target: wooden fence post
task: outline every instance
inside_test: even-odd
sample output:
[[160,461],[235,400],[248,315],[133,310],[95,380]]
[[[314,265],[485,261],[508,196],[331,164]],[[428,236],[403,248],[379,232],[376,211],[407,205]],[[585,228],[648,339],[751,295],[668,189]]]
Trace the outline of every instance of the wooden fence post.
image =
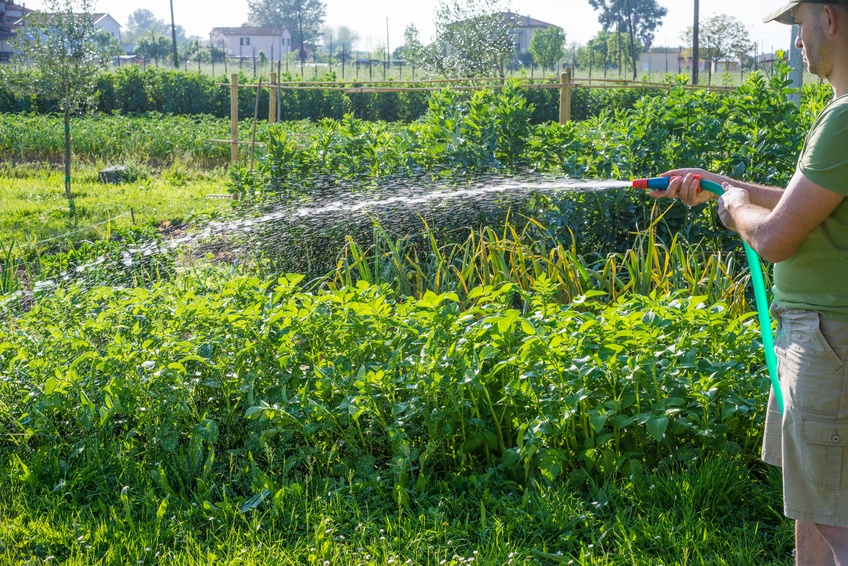
[[239,119],[238,112],[238,74],[232,74],[230,86],[231,88],[231,163],[237,164],[239,160],[238,133],[238,123]]
[[276,118],[277,112],[276,108],[277,102],[277,89],[276,73],[271,72],[270,75],[269,106],[269,117],[268,121],[270,125],[276,122]]
[[571,120],[571,92],[572,86],[571,84],[572,72],[571,68],[566,68],[565,72],[561,74],[560,97],[560,115],[559,120],[560,124],[565,124]]

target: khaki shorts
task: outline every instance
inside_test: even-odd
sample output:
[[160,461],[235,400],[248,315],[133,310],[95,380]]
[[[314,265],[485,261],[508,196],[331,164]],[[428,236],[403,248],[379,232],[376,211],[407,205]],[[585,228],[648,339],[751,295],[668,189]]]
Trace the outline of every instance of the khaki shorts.
[[782,468],[783,480],[784,514],[791,519],[848,528],[848,362],[848,323],[826,319],[815,312],[795,309],[786,309],[775,304],[771,312],[780,324],[774,340],[785,410],[781,416],[772,392],[767,413],[763,446],[763,461]]

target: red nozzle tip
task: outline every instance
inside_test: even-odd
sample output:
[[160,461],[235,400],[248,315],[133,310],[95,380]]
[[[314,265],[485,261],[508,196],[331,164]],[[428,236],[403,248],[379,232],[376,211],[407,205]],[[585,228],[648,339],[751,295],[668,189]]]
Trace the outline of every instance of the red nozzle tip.
[[647,190],[648,188],[648,181],[647,177],[642,179],[635,179],[632,184],[633,188]]

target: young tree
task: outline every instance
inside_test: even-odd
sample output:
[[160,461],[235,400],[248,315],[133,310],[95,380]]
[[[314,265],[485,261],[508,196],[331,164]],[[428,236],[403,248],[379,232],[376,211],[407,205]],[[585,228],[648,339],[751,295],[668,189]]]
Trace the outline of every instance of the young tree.
[[99,50],[103,52],[104,55],[111,57],[122,55],[124,54],[124,50],[119,40],[107,31],[103,30],[97,30],[94,36],[94,40],[97,45]]
[[[700,25],[700,57],[722,63],[728,63],[733,60],[743,60],[751,51],[752,43],[748,28],[734,17],[725,14],[713,15]],[[681,36],[681,40],[687,45],[692,45],[693,33],[691,25]]]
[[424,46],[420,40],[417,28],[413,25],[408,26],[405,33],[405,42],[409,49],[410,59],[416,66],[442,76],[467,77],[495,72],[504,77],[505,63],[513,58],[515,52],[514,23],[506,15],[508,11],[502,0],[439,0],[434,21],[436,29],[434,43]]
[[[578,51],[577,58],[581,67],[590,69],[599,68],[606,70],[621,63],[624,68],[634,65],[627,34],[621,33],[610,33],[602,31],[588,41],[585,47]],[[635,57],[638,59],[644,49],[640,42],[634,42]]]
[[32,66],[36,71],[37,80],[32,83],[12,85],[16,90],[27,95],[35,93],[55,93],[58,98],[58,110],[63,113],[65,134],[65,194],[68,199],[72,199],[71,186],[71,116],[95,107],[97,92],[96,78],[108,61],[103,52],[98,48],[97,33],[91,14],[92,0],[44,0],[45,11],[32,13],[26,17],[23,28],[15,40],[18,56],[14,65],[21,67]]
[[[150,32],[170,37],[171,35],[171,26],[162,19],[156,18],[154,13],[150,10],[141,8],[136,10],[129,15],[124,38],[127,42],[138,42],[143,36],[149,36]],[[186,41],[185,29],[181,26],[177,24],[176,28],[177,36],[177,42],[182,43]]]
[[577,56],[580,66],[585,69],[588,69],[591,77],[592,70],[596,68],[607,69],[609,60],[608,45],[609,33],[601,31],[594,38],[590,39],[584,47],[580,49]]
[[172,44],[171,39],[161,34],[151,32],[146,35],[139,38],[136,45],[135,54],[141,57],[146,61],[154,61],[158,66],[160,58],[166,62],[172,50]]
[[533,56],[535,61],[544,69],[549,68],[553,69],[559,61],[563,59],[565,52],[565,48],[566,34],[562,28],[555,26],[550,27],[537,31],[533,35],[530,43],[529,50]]

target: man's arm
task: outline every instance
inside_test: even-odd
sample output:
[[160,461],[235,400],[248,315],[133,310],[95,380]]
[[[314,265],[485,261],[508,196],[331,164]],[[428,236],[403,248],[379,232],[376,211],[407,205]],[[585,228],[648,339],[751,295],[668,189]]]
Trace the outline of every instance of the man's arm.
[[787,188],[772,209],[753,202],[752,193],[769,203],[773,196],[770,190],[760,191],[755,187],[751,193],[745,186],[725,184],[725,194],[719,198],[719,215],[723,223],[729,228],[740,233],[743,239],[764,258],[774,263],[782,261],[790,257],[805,238],[832,213],[845,197],[840,194],[824,188],[809,180],[801,172],[796,172]]
[[785,192],[782,188],[773,187],[738,181],[723,175],[716,174],[702,169],[688,168],[672,170],[664,173],[661,176],[680,178],[670,180],[668,190],[663,194],[659,192],[652,192],[651,196],[657,197],[664,196],[671,198],[678,198],[688,205],[693,206],[712,199],[716,199],[719,197],[711,193],[697,193],[697,184],[690,176],[700,175],[702,179],[708,180],[720,184],[728,183],[736,187],[744,189],[748,192],[750,202],[755,205],[770,210],[774,209]]

